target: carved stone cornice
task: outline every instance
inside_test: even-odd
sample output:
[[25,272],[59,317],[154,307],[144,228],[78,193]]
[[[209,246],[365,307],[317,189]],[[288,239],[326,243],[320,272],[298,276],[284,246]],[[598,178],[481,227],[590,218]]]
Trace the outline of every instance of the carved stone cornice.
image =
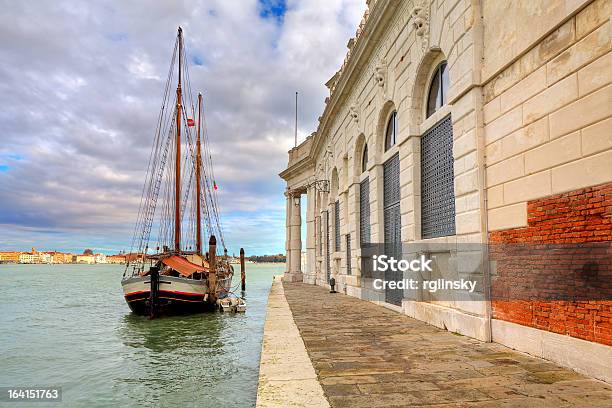
[[305,171],[310,170],[314,170],[314,159],[309,155],[302,159],[297,162],[293,163],[279,174],[282,179],[289,181],[295,176],[300,174]]
[[322,149],[322,142],[328,132],[327,125],[338,111],[349,93],[348,92],[358,79],[355,73],[362,69],[366,61],[376,50],[376,44],[380,37],[387,27],[388,23],[394,16],[394,12],[403,0],[378,0],[370,2],[367,18],[359,28],[359,37],[353,43],[349,56],[339,71],[328,82],[331,94],[329,100],[319,121],[311,152],[313,157]]

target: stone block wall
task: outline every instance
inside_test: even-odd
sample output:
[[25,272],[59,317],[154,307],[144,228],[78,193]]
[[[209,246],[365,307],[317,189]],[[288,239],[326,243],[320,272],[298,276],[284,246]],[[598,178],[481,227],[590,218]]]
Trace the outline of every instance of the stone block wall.
[[525,53],[511,65],[484,86],[484,103],[483,113],[485,129],[488,226],[490,231],[527,225],[527,201],[547,196],[612,181],[612,103],[612,19],[612,0],[595,0]]

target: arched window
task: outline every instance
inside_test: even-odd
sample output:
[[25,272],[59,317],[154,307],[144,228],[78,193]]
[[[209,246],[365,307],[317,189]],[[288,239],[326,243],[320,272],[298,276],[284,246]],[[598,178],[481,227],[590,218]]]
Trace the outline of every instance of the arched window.
[[389,150],[389,149],[396,144],[397,138],[397,113],[395,110],[391,115],[388,121],[386,129],[385,140],[385,151]]
[[426,117],[429,117],[436,111],[447,103],[448,84],[449,82],[447,64],[444,60],[436,69],[431,81],[428,96]]
[[368,163],[368,150],[367,143],[364,147],[363,153],[362,157],[361,170],[362,173],[366,171],[367,171]]

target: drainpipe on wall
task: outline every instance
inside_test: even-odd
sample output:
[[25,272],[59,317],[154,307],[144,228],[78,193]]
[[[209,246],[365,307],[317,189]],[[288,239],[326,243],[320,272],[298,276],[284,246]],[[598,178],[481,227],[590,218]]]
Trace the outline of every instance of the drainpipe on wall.
[[484,63],[484,41],[482,9],[481,4],[482,0],[472,0],[472,8],[474,15],[473,37],[474,39],[474,83],[477,88],[477,92],[474,92],[474,105],[476,117],[477,160],[478,172],[478,188],[480,199],[480,208],[481,206],[480,220],[482,248],[481,253],[481,262],[483,270],[483,279],[485,302],[485,337],[487,342],[492,342],[492,316],[491,293],[491,271],[489,258],[488,241],[488,201],[486,191],[486,159],[484,125],[483,110],[483,93],[481,73],[482,66]]
[[[482,242],[481,257],[481,263],[483,271],[483,279],[485,302],[485,317],[486,321],[485,334],[486,341],[492,342],[492,316],[491,293],[491,271],[489,258],[488,239],[488,202],[486,194],[486,169],[485,164],[486,156],[484,146],[484,129],[478,125],[477,130],[477,144],[479,191],[481,210],[481,237]],[[477,117],[482,117],[482,102],[478,108]],[[479,98],[481,103],[483,98]],[[480,122],[480,118],[476,120]]]

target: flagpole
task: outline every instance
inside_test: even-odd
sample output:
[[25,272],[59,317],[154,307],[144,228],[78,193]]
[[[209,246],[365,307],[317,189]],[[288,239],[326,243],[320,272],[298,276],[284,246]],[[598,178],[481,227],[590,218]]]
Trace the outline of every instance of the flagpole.
[[295,97],[295,132],[294,130],[295,145],[293,146],[297,147],[297,135],[298,115],[298,93],[296,90]]

